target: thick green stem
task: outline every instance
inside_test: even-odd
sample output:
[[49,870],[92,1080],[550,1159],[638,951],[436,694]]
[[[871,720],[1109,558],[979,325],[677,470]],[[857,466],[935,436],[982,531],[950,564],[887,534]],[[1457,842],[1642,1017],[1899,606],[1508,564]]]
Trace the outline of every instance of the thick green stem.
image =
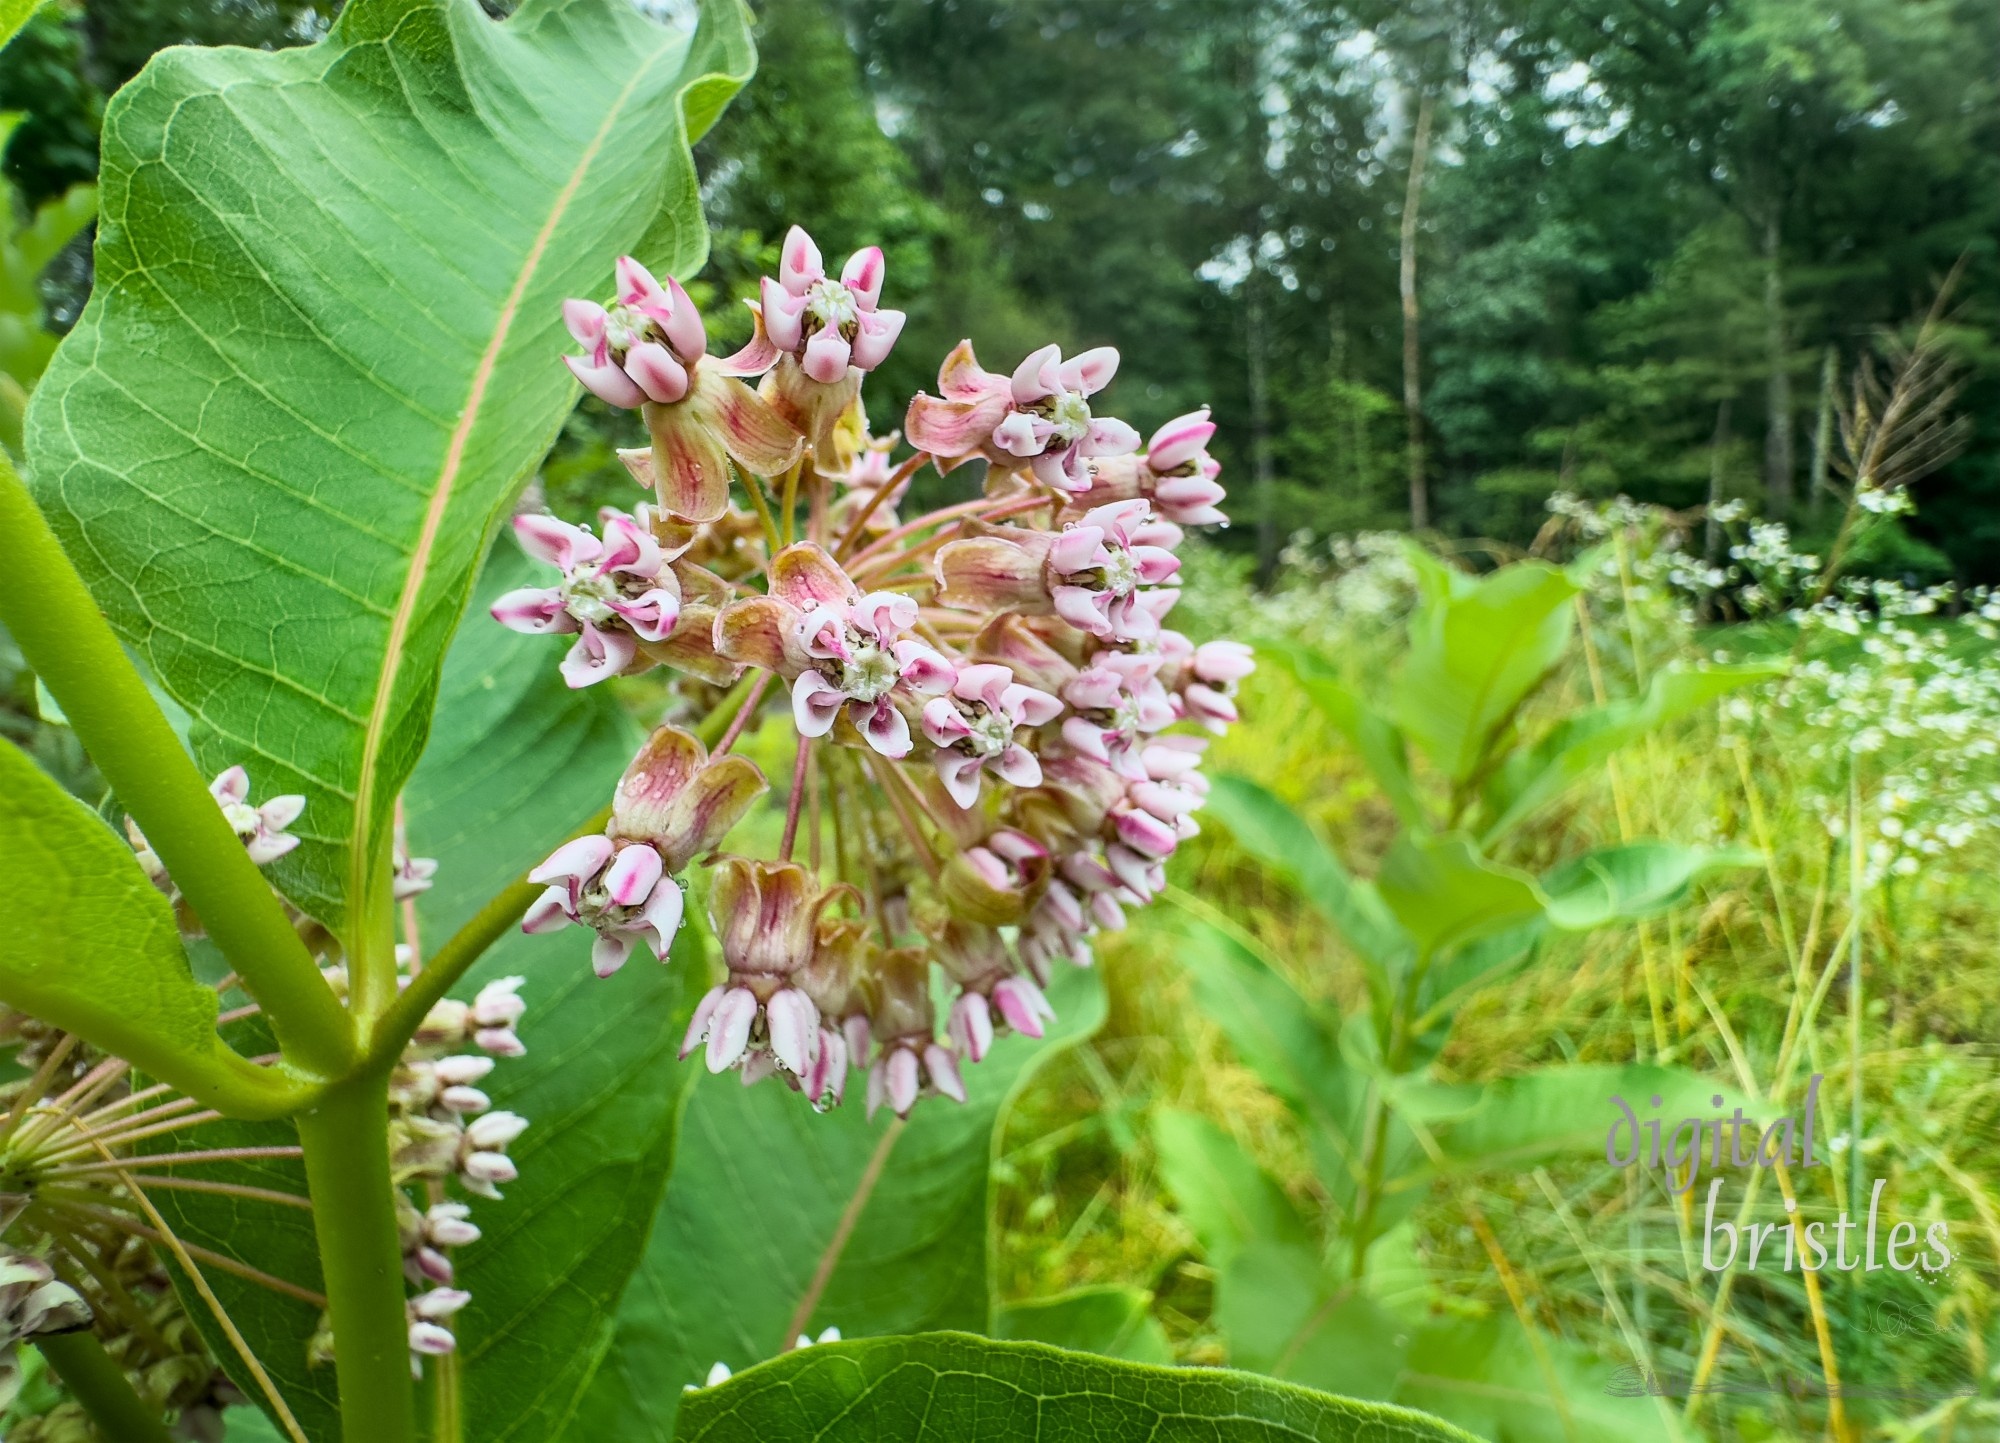
[[118,1443],[173,1443],[160,1411],[144,1402],[132,1387],[121,1367],[111,1358],[93,1332],[86,1330],[40,1337],[34,1341],[76,1402],[82,1407],[104,1436]]
[[388,1154],[386,1070],[379,1070],[329,1089],[318,1105],[297,1115],[335,1344],[337,1378],[345,1443],[410,1443],[415,1435],[404,1284]]
[[167,868],[196,914],[269,1018],[288,1061],[325,1077],[337,1076],[352,1064],[356,1046],[353,1028],[258,867],[252,862],[11,464],[0,455],[0,615],[34,672],[60,703],[79,740]]

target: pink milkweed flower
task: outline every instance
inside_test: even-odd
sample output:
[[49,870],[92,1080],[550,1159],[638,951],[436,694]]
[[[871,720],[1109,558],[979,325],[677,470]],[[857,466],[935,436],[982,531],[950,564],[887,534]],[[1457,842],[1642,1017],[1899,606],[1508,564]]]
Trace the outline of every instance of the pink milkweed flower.
[[846,379],[850,366],[866,373],[886,360],[907,319],[904,312],[878,308],[885,266],[881,248],[869,246],[852,254],[836,281],[827,275],[819,248],[800,226],[790,228],[783,243],[778,279],[761,279],[762,328],[777,351],[796,355],[804,375],[824,385]]
[[1038,1040],[1044,1034],[1043,1022],[1056,1015],[1033,980],[1019,976],[1001,934],[993,928],[954,919],[946,923],[937,941],[937,955],[945,971],[962,990],[947,1019],[947,1032],[962,1055],[974,1064],[983,1060],[990,1048],[998,1025]]
[[554,588],[519,588],[502,595],[491,607],[492,616],[510,629],[531,634],[574,633],[579,637],[560,667],[567,684],[578,689],[635,667],[641,642],[661,642],[675,629],[681,610],[681,589],[669,557],[638,518],[606,507],[603,537],[545,514],[515,516],[513,526],[523,552],[559,568],[563,576]]
[[1171,549],[1183,540],[1179,528],[1153,517],[1149,503],[1135,499],[1093,508],[1060,532],[1044,532],[1018,526],[962,525],[963,538],[941,547],[935,564],[941,605],[977,611],[1011,611],[1057,615],[1079,629],[1112,642],[1146,642],[1159,634],[1160,618],[1175,599],[1175,591],[1160,585],[1176,576],[1180,562]]
[[1083,499],[1096,504],[1137,498],[1149,500],[1164,519],[1182,526],[1227,524],[1228,517],[1218,508],[1226,493],[1216,479],[1221,466],[1205,449],[1216,428],[1206,407],[1168,421],[1154,433],[1144,454],[1102,459],[1092,466],[1091,486]]
[[711,990],[697,1006],[680,1051],[683,1059],[706,1041],[705,1061],[712,1074],[738,1065],[757,1068],[750,1081],[772,1063],[799,1079],[812,1069],[821,1021],[817,1006],[797,981],[812,958],[820,912],[833,900],[852,891],[844,886],[821,890],[810,872],[797,864],[726,856],[718,863],[709,898],[710,917],[729,971],[729,979]]
[[798,459],[804,440],[739,377],[764,369],[748,351],[724,360],[706,356],[707,333],[691,300],[671,276],[663,286],[645,267],[627,255],[616,262],[617,294],[609,306],[574,299],[564,302],[565,323],[586,354],[563,359],[589,390],[615,406],[641,409],[653,442],[651,471],[663,510],[697,524],[716,520],[727,512],[731,459],[755,475],[778,475]]
[[715,635],[717,652],[736,661],[761,666],[791,680],[794,721],[802,736],[817,737],[830,733],[843,715],[872,749],[895,760],[912,750],[908,722],[899,705],[946,690],[955,678],[951,662],[911,633],[919,613],[915,599],[901,592],[860,593],[835,560],[815,543],[799,543],[780,552],[770,563],[770,594],[731,602],[717,617]]
[[530,882],[546,886],[544,894],[529,909],[521,925],[528,934],[554,931],[571,922],[589,926],[599,934],[592,948],[592,967],[600,978],[619,971],[641,940],[660,960],[665,960],[682,920],[685,899],[678,884],[667,875],[660,851],[644,841],[621,844],[602,834],[578,838],[561,846],[527,875]]
[[664,962],[683,916],[684,896],[672,874],[682,872],[696,857],[713,850],[767,787],[761,774],[749,760],[732,755],[711,761],[701,740],[675,727],[657,727],[618,783],[607,833],[570,840],[528,875],[548,888],[523,917],[522,930],[531,933],[555,930],[572,921],[598,931],[592,954],[593,968],[601,978],[618,971],[641,940]]
[[608,305],[575,298],[563,302],[564,323],[575,340],[586,349],[584,356],[564,356],[565,364],[585,387],[611,405],[632,410],[647,402],[667,404],[683,401],[691,390],[691,371],[706,354],[707,336],[698,311],[677,280],[669,276],[664,288],[647,268],[628,255],[615,263],[616,295]]
[[[246,769],[240,765],[226,769],[212,780],[209,790],[228,824],[245,846],[246,853],[257,866],[265,866],[295,849],[302,840],[286,830],[302,814],[307,801],[303,795],[288,794],[275,797],[256,807],[249,805],[250,782]],[[144,871],[157,887],[173,895],[174,888],[163,861],[157,856],[137,824],[127,815],[124,822],[127,837]]]
[[392,850],[392,900],[399,902],[415,897],[431,889],[439,864],[436,859],[411,856],[403,843],[399,839]]
[[1060,699],[1016,682],[1007,667],[994,663],[960,664],[949,692],[926,703],[921,717],[925,734],[939,749],[933,761],[941,780],[958,807],[970,808],[978,798],[983,772],[989,768],[1006,781],[1018,787],[1035,787],[1041,784],[1042,772],[1036,756],[1014,739],[1018,727],[1040,728],[1063,710]]
[[509,976],[484,984],[466,1011],[462,1024],[470,1033],[473,1043],[490,1056],[511,1058],[525,1055],[526,1050],[516,1032],[516,1026],[525,1011],[525,1003],[517,993],[526,980],[520,976]]
[[1061,728],[1064,740],[1079,753],[1109,765],[1122,776],[1132,780],[1148,780],[1140,752],[1146,738],[1172,724],[1176,716],[1170,696],[1158,678],[1159,656],[1105,650],[1092,658],[1088,666],[1065,685],[1060,696],[1073,709]]
[[1247,644],[1219,640],[1195,648],[1180,667],[1178,703],[1182,714],[1218,736],[1239,719],[1234,699],[1239,682],[1255,670],[1254,652]]
[[[999,828],[955,852],[940,875],[938,889],[943,902],[959,917],[994,927],[1018,922],[1047,877],[1051,860],[1048,848],[1027,833],[1014,828]],[[944,823],[949,831],[953,814],[947,812]]]
[[961,342],[940,370],[941,399],[921,394],[912,401],[904,426],[911,443],[939,458],[966,458],[978,452],[1003,469],[1029,471],[1042,483],[1067,494],[1081,494],[1090,488],[1090,460],[1128,455],[1139,446],[1139,434],[1124,421],[1093,415],[1088,398],[1110,383],[1120,360],[1115,347],[1097,347],[1065,362],[1057,345],[1045,346],[1028,356],[1008,379],[981,370],[967,342]]
[[529,1126],[527,1120],[512,1112],[486,1112],[468,1124],[458,1142],[456,1167],[460,1184],[475,1195],[493,1199],[501,1198],[497,1185],[518,1179],[518,1168],[504,1150]]

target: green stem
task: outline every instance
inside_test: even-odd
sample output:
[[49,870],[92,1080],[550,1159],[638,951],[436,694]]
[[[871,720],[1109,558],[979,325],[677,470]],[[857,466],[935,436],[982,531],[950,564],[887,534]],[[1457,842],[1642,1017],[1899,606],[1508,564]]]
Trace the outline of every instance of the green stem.
[[386,1070],[377,1070],[329,1089],[316,1106],[297,1116],[335,1345],[337,1379],[345,1443],[409,1443],[415,1436],[404,1283],[388,1155]]
[[175,883],[268,1017],[287,1060],[328,1078],[346,1071],[355,1056],[354,1029],[265,879],[223,816],[189,757],[10,463],[0,455],[0,537],[6,540],[0,563],[0,616],[33,670],[61,704],[75,735],[168,868]]
[[146,1403],[132,1387],[122,1368],[110,1357],[95,1334],[87,1329],[71,1333],[47,1335],[36,1339],[35,1344],[59,1376],[66,1389],[106,1437],[118,1443],[171,1443],[171,1436],[162,1419],[161,1410]]

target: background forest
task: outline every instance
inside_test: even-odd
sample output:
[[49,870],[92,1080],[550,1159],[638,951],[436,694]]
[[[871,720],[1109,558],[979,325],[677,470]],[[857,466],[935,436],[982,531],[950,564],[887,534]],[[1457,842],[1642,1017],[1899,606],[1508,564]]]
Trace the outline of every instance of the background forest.
[[[1818,542],[1836,523],[1824,496],[1839,380],[1879,327],[1921,315],[1962,260],[1953,300],[1975,431],[1962,454],[1919,486],[1917,518],[1877,534],[1868,566],[1910,580],[1990,581],[2000,515],[2000,424],[1991,333],[2000,297],[2000,10],[1973,0],[1142,0],[764,0],[759,79],[701,148],[721,286],[746,289],[794,217],[836,250],[879,236],[913,297],[897,392],[929,382],[918,361],[970,333],[984,355],[1115,337],[1128,355],[1117,402],[1140,428],[1211,402],[1238,494],[1236,545],[1268,576],[1291,536],[1426,523],[1449,535],[1528,540],[1553,489],[1685,505],[1732,496]],[[0,107],[26,110],[4,169],[32,205],[91,178],[103,98],[169,42],[289,45],[322,32],[328,13],[284,0],[92,0],[47,10],[0,62]],[[79,249],[52,276],[59,328],[87,281]],[[923,276],[954,279],[926,298]]]
[[[2000,993],[1993,956],[2000,821],[2000,295],[2000,5],[1953,0],[757,0],[759,72],[696,151],[714,247],[692,290],[726,350],[793,221],[835,255],[878,241],[910,323],[874,394],[908,395],[962,335],[998,368],[1047,341],[1122,350],[1111,406],[1141,430],[1211,404],[1234,527],[1190,547],[1177,627],[1259,647],[1198,839],[1175,856],[1166,903],[1103,943],[1049,1047],[963,1111],[910,1125],[950,1186],[899,1152],[821,1313],[851,1338],[949,1325],[1157,1362],[1225,1364],[1440,1413],[1493,1443],[2000,1439]],[[332,12],[283,0],[89,0],[47,6],[0,59],[17,227],[0,251],[0,424],[87,296],[97,134],[106,98],[165,44],[307,44]],[[1959,1265],[1941,1280],[1705,1268],[1700,1200],[1600,1160],[1611,1091],[1699,1084],[1668,1115],[1707,1114],[1710,1085],[1776,1113],[1798,1110],[1812,1073],[1833,1166],[1794,1176],[1808,1212],[1850,1211],[1886,1178],[1885,1215],[1950,1223]],[[1453,933],[1451,976],[1390,1027],[1369,931],[1411,836],[1476,820],[1477,850],[1437,892],[1493,906],[1512,930]],[[679,1264],[743,1243],[733,1218],[677,1223],[673,1192],[619,1320],[620,1348],[742,1370],[759,1352],[681,1296]],[[1417,726],[1409,679],[1439,668],[1453,606],[1482,616],[1463,643],[1518,673],[1509,705],[1466,719],[1458,762]],[[541,472],[542,493],[568,514],[635,494],[610,451],[634,439],[630,418],[586,399]],[[83,795],[95,779],[0,637],[0,728]],[[667,1437],[679,1393],[609,1366],[576,1427],[596,1437]],[[874,1142],[851,1116],[795,1232],[839,1216]],[[725,1155],[741,1093],[704,1080],[688,1105],[681,1149]],[[1619,1370],[1743,1384],[1737,1396],[1614,1398]],[[1352,1180],[1363,1090],[1401,1175]],[[645,676],[618,682],[618,702],[650,724],[668,693]],[[1429,1039],[1400,1061],[1368,1052],[1367,1021]],[[743,738],[768,773],[789,766],[782,725]],[[966,495],[965,477],[919,476],[926,505]],[[230,1412],[230,1439],[264,1437],[248,1409]]]

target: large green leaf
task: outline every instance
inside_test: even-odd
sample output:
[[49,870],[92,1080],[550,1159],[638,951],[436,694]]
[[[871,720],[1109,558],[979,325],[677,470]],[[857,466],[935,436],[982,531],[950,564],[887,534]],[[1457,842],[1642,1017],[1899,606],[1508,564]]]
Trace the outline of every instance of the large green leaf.
[[1750,663],[1737,665],[1665,670],[1655,675],[1642,698],[1610,702],[1567,717],[1529,747],[1509,757],[1494,773],[1484,788],[1482,835],[1489,845],[1615,753],[1661,727],[1731,691],[1784,673],[1782,663]]
[[1276,795],[1250,779],[1229,773],[1215,777],[1204,815],[1227,828],[1240,846],[1254,858],[1292,883],[1303,897],[1328,919],[1375,974],[1370,983],[1382,991],[1384,976],[1405,972],[1414,955],[1414,944],[1371,884],[1353,878],[1311,826]]
[[243,1115],[271,1114],[297,1102],[298,1095],[230,1049],[216,1033],[217,995],[194,980],[169,901],[150,884],[128,845],[13,745],[0,740],[0,871],[13,879],[20,902],[0,936],[0,1001],[79,1034],[215,1106]]
[[1519,707],[1561,659],[1573,632],[1572,600],[1582,588],[1571,573],[1538,561],[1520,561],[1480,578],[1463,573],[1414,547],[1409,548],[1422,587],[1422,601],[1410,624],[1410,649],[1394,692],[1396,717],[1402,728],[1455,784],[1466,781],[1512,724]]
[[286,894],[336,929],[386,924],[392,806],[426,742],[441,663],[488,540],[574,402],[559,302],[604,291],[620,251],[680,273],[701,262],[706,243],[687,143],[706,129],[752,66],[741,0],[705,0],[696,34],[649,20],[625,0],[531,0],[502,24],[471,0],[354,0],[322,44],[284,51],[168,49],[114,99],[104,123],[95,289],[29,407],[28,448],[40,501],[113,622],[197,723],[196,751],[209,768],[245,763],[259,793],[304,792],[303,845],[273,870]]
[[1405,826],[1425,826],[1426,812],[1411,769],[1407,744],[1401,731],[1342,681],[1333,663],[1310,648],[1278,638],[1259,641],[1258,653],[1271,656],[1289,670],[1300,687],[1319,710],[1345,736],[1366,765]]
[[1243,1249],[1261,1240],[1311,1252],[1312,1231],[1300,1210],[1278,1183],[1219,1126],[1198,1114],[1163,1107],[1154,1111],[1151,1130],[1162,1181],[1210,1264],[1226,1268]]
[[1664,842],[1634,842],[1599,849],[1572,858],[1545,874],[1540,883],[1548,897],[1547,918],[1555,926],[1569,931],[1586,930],[1652,915],[1687,901],[1695,881],[1708,871],[1756,865],[1763,861],[1760,853],[1744,848],[1705,849]]
[[1345,1140],[1352,1136],[1359,1089],[1338,1045],[1339,1017],[1320,1011],[1262,959],[1221,928],[1193,920],[1186,925],[1177,955],[1192,974],[1201,1014],[1219,1024],[1242,1059],[1310,1126]]
[[1420,956],[1428,958],[1512,929],[1543,915],[1546,901],[1532,876],[1481,857],[1461,833],[1423,839],[1407,834],[1398,837],[1386,854],[1375,882],[1385,904],[1415,941]]
[[718,1387],[692,1393],[680,1411],[679,1443],[769,1443],[778,1439],[817,1443],[1216,1443],[1470,1443],[1459,1431],[1420,1414],[1326,1395],[1241,1373],[1214,1370],[1144,1367],[1028,1343],[996,1342],[955,1333],[815,1347],[788,1355]]
[[1005,1037],[982,1063],[966,1069],[967,1105],[927,1098],[900,1129],[886,1112],[869,1121],[860,1102],[857,1077],[845,1105],[822,1116],[772,1082],[744,1089],[733,1074],[701,1079],[686,1112],[677,1167],[641,1268],[619,1314],[617,1344],[565,1438],[571,1443],[663,1443],[672,1436],[683,1384],[700,1380],[717,1360],[740,1369],[780,1352],[798,1334],[835,1326],[849,1337],[949,1328],[985,1329],[989,1325],[990,1166],[997,1126],[1008,1103],[1035,1066],[1095,1029],[1105,1012],[1094,973],[1064,972],[1050,991],[1060,1019],[1043,1042]]
[[1560,1337],[1543,1337],[1540,1357],[1515,1315],[1480,1319],[1440,1319],[1418,1330],[1410,1342],[1408,1364],[1393,1393],[1398,1402],[1432,1411],[1495,1443],[1676,1443],[1691,1430],[1678,1428],[1659,1399],[1615,1395],[1606,1386],[1614,1380],[1615,1368]]
[[[637,961],[610,980],[595,979],[588,966],[589,934],[574,929],[551,937],[506,936],[453,993],[468,998],[484,978],[525,974],[524,1058],[502,1062],[483,1085],[499,1106],[525,1115],[532,1125],[510,1149],[522,1173],[500,1202],[472,1200],[482,1239],[458,1254],[459,1277],[474,1299],[459,1317],[466,1436],[481,1443],[555,1436],[602,1354],[621,1293],[640,1255],[672,1159],[674,1124],[687,1071],[672,1060],[687,1016],[689,978],[702,972],[701,946],[687,933],[667,967]],[[435,887],[420,899],[423,939],[432,948],[497,888],[545,853],[603,801],[638,743],[638,732],[606,692],[567,689],[538,641],[482,621],[461,634],[446,663],[434,739],[405,796],[412,850],[440,861]],[[158,1200],[183,1236],[311,1289],[320,1289],[317,1254],[309,1215],[290,1208],[171,1191]],[[209,1278],[316,1442],[337,1438],[332,1369],[307,1370],[304,1349],[319,1315],[313,1306],[211,1270]],[[296,1161],[279,1159],[222,1168],[197,1164],[189,1173],[303,1194],[304,1176]],[[524,563],[504,551],[482,584],[486,593],[518,581]],[[230,1141],[266,1145],[294,1140],[288,1124],[232,1131]],[[207,1127],[174,1143],[210,1146],[219,1134]],[[234,1368],[228,1345],[208,1326],[211,1347]]]

